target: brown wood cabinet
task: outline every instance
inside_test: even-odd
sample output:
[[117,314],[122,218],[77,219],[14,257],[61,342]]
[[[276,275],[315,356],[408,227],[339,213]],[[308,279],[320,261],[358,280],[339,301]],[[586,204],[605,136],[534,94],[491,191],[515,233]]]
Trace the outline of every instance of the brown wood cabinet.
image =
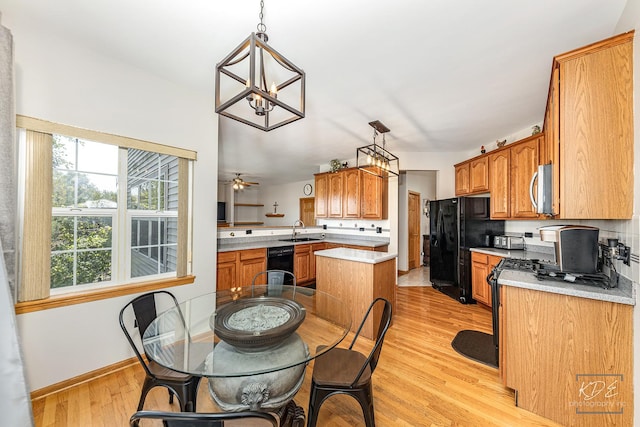
[[224,290],[234,288],[238,280],[238,255],[236,250],[232,252],[219,252],[217,258],[217,275],[216,290]]
[[489,191],[488,172],[488,158],[485,156],[473,159],[469,162],[470,168],[469,181],[470,193],[480,193]]
[[633,425],[633,306],[502,285],[501,290],[500,347],[505,351],[500,362],[502,377],[507,386],[517,391],[517,406],[555,421],[562,425],[596,426]]
[[328,176],[328,216],[331,218],[343,218],[344,179],[344,172],[336,172],[338,173],[333,173]]
[[266,249],[261,248],[257,249],[251,249],[238,251],[218,252],[217,275],[217,282],[216,286],[217,290],[232,289],[230,288],[249,286],[255,275],[260,272],[266,270],[267,265],[266,260]]
[[488,176],[489,167],[488,156],[482,155],[459,164],[455,165],[455,192],[456,196],[462,196],[472,194],[484,193],[489,191],[489,174]]
[[355,168],[345,170],[342,174],[343,176],[343,194],[342,198],[343,210],[343,218],[359,218],[361,214],[360,209],[361,204],[360,189],[360,179],[361,173],[359,169]]
[[490,218],[495,219],[502,219],[509,218],[511,210],[510,209],[510,154],[508,149],[503,149],[489,154],[489,167],[490,199]]
[[388,187],[387,180],[379,176],[362,171],[357,168],[349,168],[333,173],[315,174],[316,189],[315,200],[315,218],[354,218],[377,219],[388,219]]
[[530,184],[535,172],[536,174],[539,161],[539,146],[543,140],[543,135],[538,135],[527,138],[521,142],[512,146],[509,150],[511,159],[510,164],[510,208],[511,218],[526,219],[537,219],[538,215],[531,201],[530,194]]
[[565,219],[630,219],[633,212],[633,62],[632,53],[633,31],[554,57],[544,128],[546,137],[544,155],[553,165],[554,216]]
[[315,252],[318,251],[322,250],[327,249],[327,243],[322,242],[324,243],[315,243],[311,244],[311,255],[309,265],[310,276],[310,280],[315,280],[316,276],[316,261]]
[[309,281],[311,278],[310,272],[311,250],[311,245],[304,244],[306,245],[296,245],[294,251],[294,272],[296,279],[296,283],[299,284]]
[[361,171],[360,175],[361,187],[360,197],[361,203],[361,217],[365,219],[388,219],[388,180],[377,175]]
[[460,164],[455,165],[455,195],[460,196],[465,195],[470,193],[470,162],[465,162]]
[[488,157],[489,179],[489,189],[491,197],[491,219],[535,219],[539,217],[530,201],[530,183],[539,163],[539,147],[543,142],[544,134],[537,134],[490,153]]
[[476,252],[472,252],[471,254],[472,268],[472,297],[477,301],[489,307],[492,307],[492,298],[490,285],[486,282],[486,278],[489,274],[502,258],[498,256],[490,255]]
[[316,174],[315,177],[315,218],[328,218],[328,174]]

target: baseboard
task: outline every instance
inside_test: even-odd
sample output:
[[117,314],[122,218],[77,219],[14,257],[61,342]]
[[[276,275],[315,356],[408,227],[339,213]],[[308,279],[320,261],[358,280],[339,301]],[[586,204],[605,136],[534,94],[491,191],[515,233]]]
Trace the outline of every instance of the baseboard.
[[98,369],[60,382],[31,392],[31,400],[37,400],[45,397],[49,395],[80,384],[114,372],[115,371],[123,369],[134,364],[139,364],[137,357],[133,357],[114,364],[103,367]]
[[409,271],[399,270],[398,271],[398,276],[400,276],[405,275],[409,273]]

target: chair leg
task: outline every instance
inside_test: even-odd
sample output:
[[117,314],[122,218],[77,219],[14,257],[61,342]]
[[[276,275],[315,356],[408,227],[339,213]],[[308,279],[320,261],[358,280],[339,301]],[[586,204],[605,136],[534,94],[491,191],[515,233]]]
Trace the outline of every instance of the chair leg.
[[365,422],[366,427],[375,427],[375,413],[374,408],[372,390],[372,386],[370,382],[367,386],[360,390],[354,390],[352,394],[358,401],[363,411]]
[[309,404],[307,418],[307,427],[316,427],[318,415],[321,406],[326,399],[333,394],[337,392],[336,390],[324,389],[317,386],[312,379],[312,384],[311,388]]
[[143,383],[142,387],[141,394],[138,406],[137,411],[141,411],[143,408],[146,397],[149,391],[153,386],[153,380],[148,377],[146,377]]

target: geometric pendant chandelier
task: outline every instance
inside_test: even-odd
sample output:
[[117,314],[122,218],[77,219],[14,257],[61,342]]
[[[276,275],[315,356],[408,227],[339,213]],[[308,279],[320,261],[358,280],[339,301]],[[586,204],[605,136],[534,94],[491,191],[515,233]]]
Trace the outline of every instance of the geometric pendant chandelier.
[[[373,134],[373,143],[369,145],[357,148],[356,159],[356,167],[365,172],[384,178],[388,178],[392,175],[399,176],[399,158],[386,149],[386,145],[385,134],[391,130],[377,120],[369,123],[374,129]],[[382,145],[377,145],[376,138],[380,132],[382,134],[383,140]]]
[[264,1],[261,1],[260,22],[257,26],[258,32],[253,33],[220,62],[216,66],[215,103],[217,113],[265,131],[270,131],[305,117],[305,72],[267,44],[266,26],[263,22]]

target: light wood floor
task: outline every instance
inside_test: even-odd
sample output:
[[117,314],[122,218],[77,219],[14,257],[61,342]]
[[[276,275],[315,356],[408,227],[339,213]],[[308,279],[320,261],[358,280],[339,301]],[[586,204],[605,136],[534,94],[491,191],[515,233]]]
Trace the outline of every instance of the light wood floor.
[[[518,408],[514,404],[513,392],[503,387],[498,377],[497,370],[462,357],[451,348],[450,342],[458,331],[468,328],[491,333],[491,318],[489,310],[478,305],[463,305],[429,287],[399,287],[393,325],[388,332],[378,367],[373,376],[376,422],[379,427],[398,426],[559,426],[550,421]],[[135,365],[61,392],[44,397],[32,402],[36,426],[127,426],[129,417],[135,412],[144,375],[142,369]],[[320,409],[318,426],[364,426],[360,408],[351,397],[338,395],[328,399]],[[169,406],[166,388],[155,388],[147,397],[144,409],[176,410],[177,405]],[[202,381],[198,398],[198,412],[218,411],[208,394],[207,383]],[[304,383],[295,400],[307,410],[311,371],[309,365]]]

